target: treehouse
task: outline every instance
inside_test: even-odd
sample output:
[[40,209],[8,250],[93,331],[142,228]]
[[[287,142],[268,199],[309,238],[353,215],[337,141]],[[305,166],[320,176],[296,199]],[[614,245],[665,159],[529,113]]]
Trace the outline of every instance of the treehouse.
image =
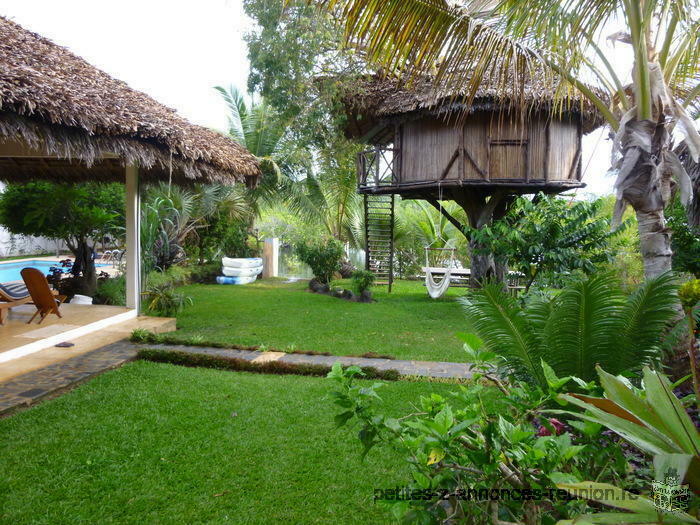
[[[393,211],[394,195],[428,201],[462,231],[467,229],[441,207],[440,200],[454,200],[465,210],[470,227],[478,228],[499,217],[518,194],[556,193],[585,186],[581,179],[581,137],[603,123],[599,113],[579,95],[573,95],[553,108],[554,86],[547,88],[535,82],[514,89],[511,97],[484,84],[468,101],[464,94],[442,90],[429,81],[414,81],[410,87],[396,80],[370,76],[342,97],[346,115],[345,135],[368,146],[358,157],[358,191],[365,196],[365,222],[367,267],[377,273],[381,281],[390,285],[393,278]],[[484,278],[490,268],[471,268]]]

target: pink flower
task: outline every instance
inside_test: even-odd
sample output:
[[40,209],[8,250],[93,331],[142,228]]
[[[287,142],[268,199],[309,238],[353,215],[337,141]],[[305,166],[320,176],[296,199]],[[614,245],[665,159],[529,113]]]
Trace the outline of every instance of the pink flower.
[[[560,435],[565,429],[565,425],[560,421],[555,418],[549,418],[548,420],[551,426],[554,428],[556,435]],[[547,436],[551,435],[551,432],[547,426],[541,426],[538,431],[537,434],[538,437]]]

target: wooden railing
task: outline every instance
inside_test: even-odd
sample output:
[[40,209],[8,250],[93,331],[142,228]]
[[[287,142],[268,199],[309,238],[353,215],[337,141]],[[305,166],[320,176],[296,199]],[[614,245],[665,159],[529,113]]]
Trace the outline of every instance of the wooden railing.
[[358,176],[358,186],[362,188],[394,185],[399,183],[400,163],[399,148],[389,148],[376,147],[358,154],[358,164],[357,168]]

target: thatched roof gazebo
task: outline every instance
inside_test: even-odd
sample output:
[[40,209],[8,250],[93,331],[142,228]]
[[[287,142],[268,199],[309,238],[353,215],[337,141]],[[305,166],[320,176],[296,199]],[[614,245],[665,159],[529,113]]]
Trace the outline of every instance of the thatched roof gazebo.
[[[384,75],[367,75],[352,83],[345,83],[339,95],[345,114],[345,136],[370,146],[358,156],[358,191],[365,196],[365,230],[368,269],[374,269],[382,281],[392,281],[393,247],[387,239],[393,234],[393,195],[411,199],[424,199],[434,206],[462,232],[481,227],[503,214],[516,195],[540,192],[553,193],[583,187],[581,163],[581,137],[605,123],[598,110],[576,89],[564,81],[548,85],[543,79],[552,77],[532,71],[529,77],[506,82],[510,73],[493,65],[490,74],[499,76],[490,83],[488,76],[474,91],[449,89],[430,77],[417,77],[408,81]],[[443,200],[453,200],[465,210],[469,224],[463,226],[438,203]],[[492,273],[492,269],[478,269],[474,275],[481,280]],[[464,86],[469,84],[468,67],[466,69]]]
[[239,144],[212,130],[192,124],[152,98],[111,77],[69,51],[5,18],[0,17],[0,180],[18,182],[39,178],[62,182],[95,181],[125,181],[127,190],[127,305],[137,310],[139,301],[139,181],[169,180],[175,183],[243,183],[254,187],[261,173],[255,157]]

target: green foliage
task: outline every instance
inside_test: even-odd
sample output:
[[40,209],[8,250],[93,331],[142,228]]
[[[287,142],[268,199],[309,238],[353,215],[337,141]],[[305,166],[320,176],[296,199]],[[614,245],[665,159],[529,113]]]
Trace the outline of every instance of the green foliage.
[[[377,445],[400,451],[411,468],[412,479],[408,487],[409,494],[419,493],[420,498],[389,501],[394,517],[403,522],[432,523],[444,522],[451,516],[459,516],[459,523],[493,523],[491,516],[507,517],[510,523],[553,523],[558,518],[565,518],[581,509],[580,504],[540,492],[541,496],[529,501],[501,498],[496,507],[483,494],[495,487],[512,490],[515,494],[524,489],[540,489],[564,482],[575,482],[592,477],[625,485],[633,483],[624,476],[628,466],[620,447],[600,433],[601,426],[591,425],[569,430],[559,421],[543,416],[557,394],[571,379],[556,379],[544,390],[532,383],[515,381],[508,385],[499,384],[498,389],[481,384],[482,374],[477,372],[474,381],[448,397],[434,394],[417,400],[413,412],[402,417],[387,414],[381,405],[380,382],[369,386],[355,382],[364,375],[357,367],[342,368],[337,363],[328,376],[336,385],[333,395],[339,410],[334,419],[337,426],[341,427],[351,422],[359,428],[358,437],[363,447],[362,455],[366,456]],[[477,370],[489,369],[489,362],[478,363]],[[478,491],[468,497],[467,489]]]
[[700,279],[694,279],[687,282],[680,286],[678,294],[682,304],[685,309],[691,309],[700,302]]
[[667,220],[667,226],[671,229],[672,235],[673,267],[674,271],[692,273],[696,278],[700,278],[700,234],[689,225],[686,212],[684,208],[676,198],[671,206],[667,208],[666,212]]
[[157,335],[149,330],[142,328],[138,328],[133,330],[130,336],[129,340],[134,343],[140,344],[147,343],[157,343]]
[[373,284],[374,284],[375,278],[374,274],[372,272],[364,270],[358,270],[352,273],[352,285],[354,293],[360,294],[370,289]]
[[40,236],[64,240],[72,250],[80,243],[91,237],[97,237],[102,234],[114,234],[124,227],[124,186],[117,184],[84,183],[76,184],[60,184],[43,181],[34,181],[24,184],[8,184],[0,197],[0,223],[14,234]]
[[281,186],[297,169],[292,158],[283,151],[286,126],[276,110],[263,99],[258,102],[247,103],[242,93],[232,85],[228,89],[219,86],[215,87],[228,106],[229,136],[251,152],[258,160],[262,174],[257,186],[240,190],[241,194],[247,201],[256,214],[259,214],[261,202],[269,205],[279,200]]
[[142,254],[144,267],[147,272],[156,269],[165,270],[186,257],[184,248],[188,242],[196,244],[199,231],[205,228],[217,217],[230,221],[247,221],[251,215],[251,210],[248,204],[240,199],[237,193],[237,186],[233,187],[218,185],[196,185],[189,189],[173,186],[166,183],[161,183],[147,188],[142,206],[141,235]]
[[356,179],[356,156],[359,146],[338,137],[328,148],[319,150],[316,160],[316,170],[307,174],[302,180],[289,182],[285,188],[285,205],[289,211],[308,224],[315,224],[322,234],[359,247],[362,243],[361,232],[361,197],[357,194]]
[[98,282],[97,290],[93,301],[97,304],[102,304],[120,306],[125,306],[126,302],[126,278],[121,274],[120,276],[112,277],[100,280]]
[[[700,435],[695,425],[680,401],[673,393],[673,386],[663,374],[644,367],[643,389],[635,388],[622,378],[614,376],[597,367],[605,398],[592,397],[568,394],[559,397],[578,407],[585,409],[585,413],[558,410],[552,412],[571,416],[600,425],[611,430],[635,447],[654,457],[654,466],[657,481],[663,482],[672,468],[681,481],[687,483],[696,495],[700,493]],[[655,510],[652,504],[645,509],[627,509],[654,515]],[[615,500],[596,500],[614,507],[619,507]],[[683,522],[691,522],[689,515],[680,513]],[[620,515],[621,522],[630,515]]]
[[571,201],[557,197],[540,194],[533,200],[522,197],[517,200],[504,218],[482,228],[470,230],[474,243],[485,253],[492,253],[495,257],[526,276],[527,289],[539,275],[553,275],[579,271],[589,275],[595,270],[597,264],[610,261],[613,255],[610,243],[626,225],[621,226],[616,232],[610,232],[610,221],[600,216],[601,201]]
[[148,274],[146,281],[145,290],[142,294],[145,301],[146,310],[153,315],[169,317],[173,317],[182,311],[184,307],[193,304],[192,298],[176,290],[177,287],[187,283],[190,275],[188,270],[176,267],[171,267],[168,271],[164,272],[155,271]]
[[95,268],[92,256],[92,240],[101,238],[106,235],[117,236],[123,232],[125,221],[124,190],[123,185],[95,183],[63,184],[41,181],[34,181],[24,184],[9,184],[0,196],[0,224],[15,234],[40,236],[63,240],[76,258],[81,261],[82,275],[80,292],[93,296],[97,284]]
[[216,277],[221,273],[221,262],[212,262],[193,266],[190,267],[190,282],[195,283],[211,284],[216,281]]
[[675,279],[670,273],[648,281],[627,297],[622,292],[618,281],[610,275],[604,274],[571,283],[553,298],[535,298],[523,306],[496,284],[488,284],[483,289],[474,291],[463,300],[469,330],[475,334],[483,348],[500,356],[505,369],[514,376],[534,380],[544,388],[547,382],[541,363],[544,358],[558,376],[573,376],[588,382],[596,378],[595,366],[599,364],[615,374],[639,371],[645,364],[657,362],[660,357],[660,348],[663,331],[676,314],[677,297]]
[[232,257],[252,257],[255,253],[248,243],[249,236],[248,223],[231,219],[223,213],[218,213],[208,219],[207,223],[197,232],[197,238],[193,239],[192,246],[188,245],[186,247],[190,256],[197,254],[201,264],[205,261],[215,261],[220,262],[221,256]]
[[320,282],[326,284],[330,283],[334,275],[339,269],[341,260],[344,255],[343,245],[335,239],[328,238],[304,242],[300,242],[294,247],[299,259],[310,267],[316,279]]
[[257,23],[246,37],[251,68],[248,85],[249,91],[260,93],[286,127],[285,135],[278,145],[291,176],[284,178],[278,193],[292,216],[301,221],[303,231],[314,227],[314,235],[328,235],[354,246],[361,246],[360,198],[356,192],[356,156],[359,146],[346,140],[339,124],[343,119],[338,100],[338,91],[354,84],[354,74],[362,69],[356,57],[342,48],[342,32],[333,16],[322,12],[315,6],[303,0],[244,0],[244,11]]

